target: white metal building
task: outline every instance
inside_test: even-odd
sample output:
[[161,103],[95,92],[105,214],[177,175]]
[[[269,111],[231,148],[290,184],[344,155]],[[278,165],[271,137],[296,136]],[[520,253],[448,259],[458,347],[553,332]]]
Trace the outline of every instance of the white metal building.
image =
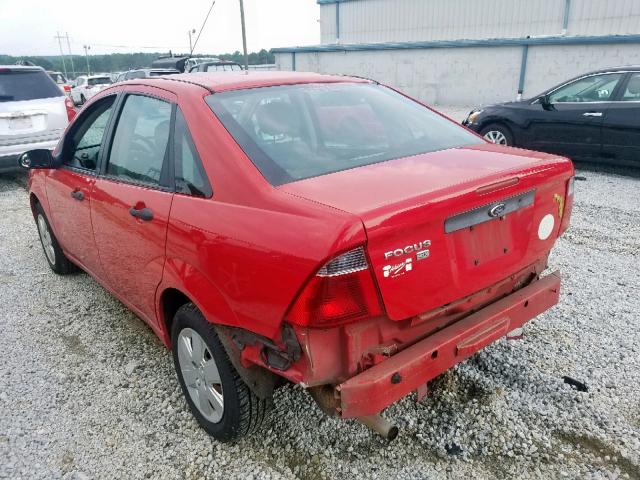
[[365,76],[396,87],[420,99],[433,104],[474,105],[515,99],[517,95],[532,96],[560,82],[584,72],[606,67],[640,63],[640,0],[319,0],[322,45],[273,49],[279,69]]

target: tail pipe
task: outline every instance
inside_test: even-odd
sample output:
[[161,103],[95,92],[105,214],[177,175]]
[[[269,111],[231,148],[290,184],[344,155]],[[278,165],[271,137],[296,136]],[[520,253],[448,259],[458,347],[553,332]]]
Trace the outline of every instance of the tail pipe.
[[382,417],[380,414],[367,416],[357,417],[356,420],[379,434],[387,440],[391,441],[395,439],[399,432],[398,427],[393,424]]

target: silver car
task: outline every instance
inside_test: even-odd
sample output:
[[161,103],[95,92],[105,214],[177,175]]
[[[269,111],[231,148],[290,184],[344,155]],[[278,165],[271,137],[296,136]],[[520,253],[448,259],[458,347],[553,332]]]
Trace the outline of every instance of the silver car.
[[40,149],[54,149],[69,121],[76,114],[71,102],[46,72],[41,67],[23,66],[0,66],[0,173],[18,169],[17,158],[27,150]]

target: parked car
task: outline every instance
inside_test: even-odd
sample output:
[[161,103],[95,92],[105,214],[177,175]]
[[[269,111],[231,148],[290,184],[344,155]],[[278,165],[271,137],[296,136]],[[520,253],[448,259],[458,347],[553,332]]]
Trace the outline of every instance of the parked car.
[[144,78],[148,78],[167,75],[176,74],[181,73],[177,70],[173,69],[148,68],[146,69],[138,69],[132,70],[125,72],[120,73],[115,81],[119,82],[132,79]]
[[473,110],[462,123],[494,143],[516,146],[569,156],[575,160],[599,161],[621,165],[640,166],[640,67],[617,67],[589,73],[563,83],[535,97],[517,102],[510,102]]
[[58,85],[65,95],[70,95],[71,85],[67,78],[60,72],[47,71],[47,73],[54,81]]
[[133,84],[117,84],[97,94],[78,115],[53,153],[36,150],[23,155],[20,162],[31,169],[29,180],[30,201],[47,262],[60,275],[82,267],[151,326],[172,353],[178,378],[191,412],[203,428],[217,439],[227,440],[254,430],[263,418],[274,389],[285,380],[305,386],[326,412],[345,418],[354,417],[391,439],[398,431],[378,413],[413,390],[424,393],[427,382],[557,303],[560,285],[559,273],[546,272],[548,254],[569,223],[573,194],[573,164],[566,158],[491,144],[426,107],[386,87],[364,79],[289,72],[232,72],[148,78]]
[[17,157],[29,149],[54,149],[69,121],[76,114],[73,105],[47,73],[41,67],[12,65],[8,66],[0,66],[0,173],[18,169]]
[[201,57],[179,56],[163,56],[165,57],[160,57],[152,62],[151,67],[154,68],[164,68],[175,69],[182,73],[183,72],[190,72],[193,67],[205,62],[217,62],[222,61],[218,58],[212,57]]
[[206,72],[229,71],[242,71],[243,67],[239,64],[235,62],[231,61],[214,61],[212,62],[203,62],[193,66],[189,71],[189,73],[200,72]]
[[110,76],[107,74],[100,74],[102,75],[81,76],[77,77],[71,90],[70,95],[75,105],[82,105],[89,99],[112,83]]

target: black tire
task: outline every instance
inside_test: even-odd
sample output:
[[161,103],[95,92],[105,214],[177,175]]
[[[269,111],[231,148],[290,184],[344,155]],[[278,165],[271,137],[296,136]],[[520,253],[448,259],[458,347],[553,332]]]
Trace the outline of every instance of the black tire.
[[[239,375],[231,363],[223,346],[217,336],[214,326],[208,322],[194,304],[188,303],[179,308],[174,317],[171,334],[174,365],[185,399],[192,413],[200,425],[206,432],[217,440],[225,442],[233,440],[253,432],[259,428],[271,405],[271,401],[258,398],[249,388]],[[223,398],[223,410],[221,418],[215,422],[206,418],[195,403],[185,383],[179,357],[178,346],[180,335],[186,329],[190,329],[196,332],[204,342],[217,367],[221,383]]]
[[86,99],[83,94],[81,94],[80,99],[80,105],[84,105],[86,103]]
[[491,132],[496,132],[502,135],[506,143],[500,143],[500,144],[509,146],[513,146],[514,142],[513,135],[509,128],[504,125],[496,123],[494,123],[486,126],[481,130],[480,134],[488,140],[497,143],[492,138],[488,138]]
[[[34,216],[45,258],[50,267],[56,274],[63,275],[77,271],[77,267],[65,256],[52,230],[49,222],[40,203],[36,203],[35,207]],[[46,236],[41,229],[46,226],[50,240],[50,248],[47,253]],[[42,218],[43,225],[41,225],[39,218]]]

